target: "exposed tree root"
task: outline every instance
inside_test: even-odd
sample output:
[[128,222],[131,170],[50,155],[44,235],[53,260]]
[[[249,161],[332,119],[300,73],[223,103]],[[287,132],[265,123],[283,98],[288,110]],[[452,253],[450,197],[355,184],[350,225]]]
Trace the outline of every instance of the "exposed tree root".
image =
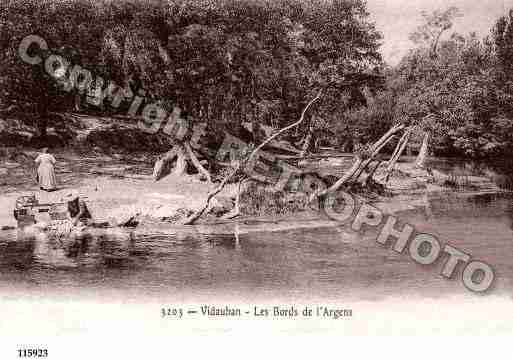
[[186,174],[187,164],[189,161],[203,177],[209,182],[211,182],[211,173],[203,167],[189,142],[184,142],[175,144],[172,149],[165,154],[159,159],[156,162],[154,166],[153,177],[155,181],[157,181],[164,177],[169,173],[169,169],[173,161],[175,161],[175,165],[172,173],[179,176]]

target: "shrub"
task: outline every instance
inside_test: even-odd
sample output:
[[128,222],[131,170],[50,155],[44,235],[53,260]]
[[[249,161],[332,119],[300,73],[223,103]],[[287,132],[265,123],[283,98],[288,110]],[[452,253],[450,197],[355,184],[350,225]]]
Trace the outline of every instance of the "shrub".
[[307,210],[308,208],[308,195],[305,193],[294,194],[280,191],[274,191],[270,188],[258,183],[250,182],[244,189],[241,194],[240,202],[241,212],[244,215],[252,215],[256,216],[265,215],[279,215],[295,213]]

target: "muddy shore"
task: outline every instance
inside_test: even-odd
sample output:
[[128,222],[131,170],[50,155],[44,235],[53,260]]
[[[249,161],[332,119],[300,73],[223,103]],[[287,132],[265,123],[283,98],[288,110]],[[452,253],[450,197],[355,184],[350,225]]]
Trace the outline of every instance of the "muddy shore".
[[[59,190],[50,193],[39,190],[35,181],[33,161],[34,152],[24,151],[14,159],[0,158],[0,227],[16,227],[16,222],[12,214],[16,198],[23,195],[35,194],[40,203],[51,203],[60,202],[62,197],[72,189],[77,190],[86,201],[96,221],[106,221],[114,225],[125,223],[132,218],[137,218],[145,228],[158,230],[162,225],[166,228],[173,224],[177,218],[193,211],[202,205],[208,192],[216,185],[202,181],[198,176],[175,177],[171,175],[155,183],[151,175],[153,159],[151,156],[108,155],[92,153],[88,156],[67,151],[61,151],[55,154],[57,160],[56,173],[60,186]],[[421,208],[429,212],[429,198],[435,196],[455,190],[443,185],[453,177],[435,170],[429,173],[425,170],[413,168],[411,163],[398,163],[394,174],[385,186],[387,195],[376,195],[371,198],[359,196],[361,200],[371,204],[389,214]],[[467,190],[460,193],[500,192],[501,190],[486,177],[466,176],[465,183]],[[236,185],[228,185],[218,200],[212,202],[219,212],[226,212],[230,210],[236,194]],[[307,226],[328,225],[330,220],[321,214],[310,210],[304,210],[301,215]],[[220,222],[215,216],[210,216],[204,223]],[[230,223],[244,223],[244,217],[235,221],[223,222],[231,227]],[[378,171],[376,177],[378,184],[384,176],[383,172]],[[337,159],[332,159],[333,165],[337,165]],[[330,167],[329,159],[324,165]]]

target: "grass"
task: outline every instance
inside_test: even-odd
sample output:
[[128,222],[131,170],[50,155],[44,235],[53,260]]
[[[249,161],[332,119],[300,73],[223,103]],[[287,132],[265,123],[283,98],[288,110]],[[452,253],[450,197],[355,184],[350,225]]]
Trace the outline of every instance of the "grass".
[[[245,188],[241,194],[240,202],[241,212],[243,215],[254,216],[277,215],[286,215],[311,210],[315,207],[314,204],[309,204],[309,199],[310,193],[300,191],[298,192],[273,191],[272,188],[255,182],[250,182]],[[386,195],[385,188],[381,185],[372,181],[366,187],[359,183],[354,183],[347,186],[342,190],[363,196],[370,199],[375,199],[382,195]]]
[[273,191],[271,188],[252,182],[246,186],[241,194],[240,202],[241,212],[244,215],[256,216],[273,215],[282,215],[295,213],[307,210],[309,209],[308,202],[308,195],[305,193],[294,194],[280,191]]

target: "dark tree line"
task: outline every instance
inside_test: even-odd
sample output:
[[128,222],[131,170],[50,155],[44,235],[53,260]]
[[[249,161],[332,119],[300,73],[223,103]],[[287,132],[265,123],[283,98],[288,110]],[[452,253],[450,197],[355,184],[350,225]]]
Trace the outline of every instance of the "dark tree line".
[[[122,2],[73,0],[55,1],[21,0],[0,4],[0,53],[1,108],[31,113],[34,124],[44,131],[49,111],[93,111],[85,97],[94,95],[95,88],[82,94],[63,92],[40,67],[30,66],[19,59],[16,48],[26,35],[35,34],[47,40],[51,51],[92,71],[94,75],[121,85],[132,95],[143,89],[148,101],[160,101],[169,112],[176,105],[198,120],[207,122],[210,131],[241,131],[242,122],[250,122],[257,128],[261,124],[280,128],[298,119],[301,109],[319,88],[327,88],[318,112],[321,126],[341,120],[339,115],[355,103],[366,104],[361,88],[379,86],[379,76],[369,76],[363,81],[353,81],[358,74],[379,73],[382,63],[378,50],[381,37],[369,20],[364,0],[307,1],[295,0],[268,0],[126,1]],[[114,109],[106,107],[105,112],[126,111],[126,107]]]
[[[296,121],[305,105],[322,88],[323,94],[306,124],[287,136],[305,150],[309,143],[330,145],[352,151],[379,138],[394,124],[412,125],[430,135],[430,150],[436,154],[484,157],[510,155],[513,150],[513,12],[498,19],[488,37],[480,38],[472,32],[464,34],[451,33],[453,20],[462,14],[455,8],[422,14],[422,22],[411,36],[414,46],[397,66],[386,67],[379,54],[381,36],[370,20],[364,0],[128,0],[124,1],[50,0],[15,0],[0,3],[0,117],[17,116],[44,135],[52,113],[75,111],[110,114],[127,112],[129,101],[116,108],[107,101],[101,106],[90,105],[99,90],[104,90],[109,80],[119,84],[128,98],[144,92],[145,101],[158,101],[168,112],[177,106],[199,121],[206,122],[209,133],[230,132],[235,135],[244,133],[243,123],[251,123],[255,129],[260,125],[282,128]],[[32,33],[47,40],[50,53],[58,54],[104,78],[104,84],[92,83],[89,89],[80,93],[62,91],[62,85],[52,80],[41,66],[33,66],[23,62],[16,53],[22,39]],[[259,130],[253,130],[254,142],[262,142]]]
[[[455,7],[444,11],[436,11],[430,14],[423,13],[423,22],[411,36],[415,45],[396,67],[386,69],[387,79],[386,89],[380,92],[371,105],[348,113],[346,124],[355,123],[364,128],[373,123],[394,121],[416,126],[416,128],[429,134],[431,152],[440,155],[452,155],[476,158],[503,158],[513,153],[513,138],[511,134],[513,123],[512,101],[513,87],[513,11],[497,20],[489,35],[481,39],[473,32],[464,35],[451,32],[453,20],[462,15]],[[365,137],[371,131],[363,131]]]

